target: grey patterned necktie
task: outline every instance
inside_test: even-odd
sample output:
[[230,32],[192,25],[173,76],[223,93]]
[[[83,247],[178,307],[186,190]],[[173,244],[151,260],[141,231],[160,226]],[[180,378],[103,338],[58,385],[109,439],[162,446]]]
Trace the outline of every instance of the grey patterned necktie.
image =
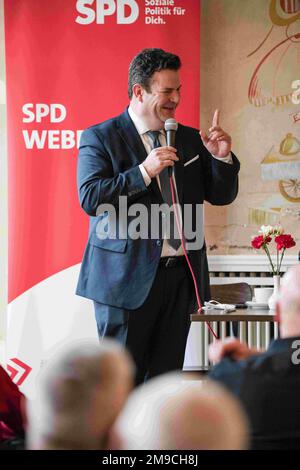
[[[159,175],[162,197],[165,203],[172,207],[173,203],[168,171],[168,167],[163,169]],[[170,210],[170,238],[168,238],[168,242],[170,246],[176,250],[180,247],[181,241],[179,237],[175,219],[174,210]],[[148,131],[147,133],[152,141],[152,148],[162,147],[159,140],[160,131]],[[174,233],[177,237],[175,239]]]

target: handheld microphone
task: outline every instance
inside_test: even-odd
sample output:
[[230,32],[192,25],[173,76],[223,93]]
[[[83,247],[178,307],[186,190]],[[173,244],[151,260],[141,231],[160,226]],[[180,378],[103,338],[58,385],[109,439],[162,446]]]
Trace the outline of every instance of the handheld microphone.
[[[165,120],[165,127],[167,143],[167,146],[170,146],[175,147],[175,140],[176,132],[178,128],[178,124],[176,120],[172,118]],[[173,171],[173,167],[168,167],[168,172],[169,176],[172,176]]]

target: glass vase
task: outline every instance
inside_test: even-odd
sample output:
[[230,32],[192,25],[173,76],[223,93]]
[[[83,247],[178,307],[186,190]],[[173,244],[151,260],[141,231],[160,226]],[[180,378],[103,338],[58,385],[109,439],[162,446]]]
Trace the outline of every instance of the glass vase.
[[280,284],[280,275],[275,275],[273,276],[274,286],[273,293],[269,299],[268,301],[268,305],[270,310],[274,310],[279,296]]

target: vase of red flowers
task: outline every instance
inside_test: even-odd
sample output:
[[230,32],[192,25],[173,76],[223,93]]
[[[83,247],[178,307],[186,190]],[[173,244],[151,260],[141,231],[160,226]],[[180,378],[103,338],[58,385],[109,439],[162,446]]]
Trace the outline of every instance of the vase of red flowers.
[[[262,248],[265,252],[269,260],[271,273],[273,274],[274,288],[272,296],[269,299],[268,304],[270,309],[274,309],[276,305],[279,293],[280,285],[280,273],[282,262],[286,249],[293,247],[296,244],[294,238],[289,234],[284,234],[284,229],[280,226],[262,226],[259,232],[260,234],[252,239],[251,244],[253,248],[258,249]],[[276,246],[276,262],[272,260],[270,252],[270,244],[274,239]]]

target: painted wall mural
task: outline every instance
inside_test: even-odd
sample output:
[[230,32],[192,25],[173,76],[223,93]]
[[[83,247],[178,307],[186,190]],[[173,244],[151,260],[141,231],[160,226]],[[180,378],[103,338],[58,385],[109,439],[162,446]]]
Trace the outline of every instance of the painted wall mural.
[[[201,120],[201,126],[206,127],[212,107],[220,107],[224,119],[221,125],[231,133],[234,142],[233,149],[241,161],[240,192],[236,202],[225,210],[211,207],[206,208],[207,231],[206,238],[210,254],[251,254],[250,240],[261,224],[282,224],[287,232],[293,234],[297,242],[294,253],[299,252],[300,232],[300,0],[254,0],[243,2],[236,0],[203,0],[202,31]],[[221,220],[221,226],[216,224]]]

